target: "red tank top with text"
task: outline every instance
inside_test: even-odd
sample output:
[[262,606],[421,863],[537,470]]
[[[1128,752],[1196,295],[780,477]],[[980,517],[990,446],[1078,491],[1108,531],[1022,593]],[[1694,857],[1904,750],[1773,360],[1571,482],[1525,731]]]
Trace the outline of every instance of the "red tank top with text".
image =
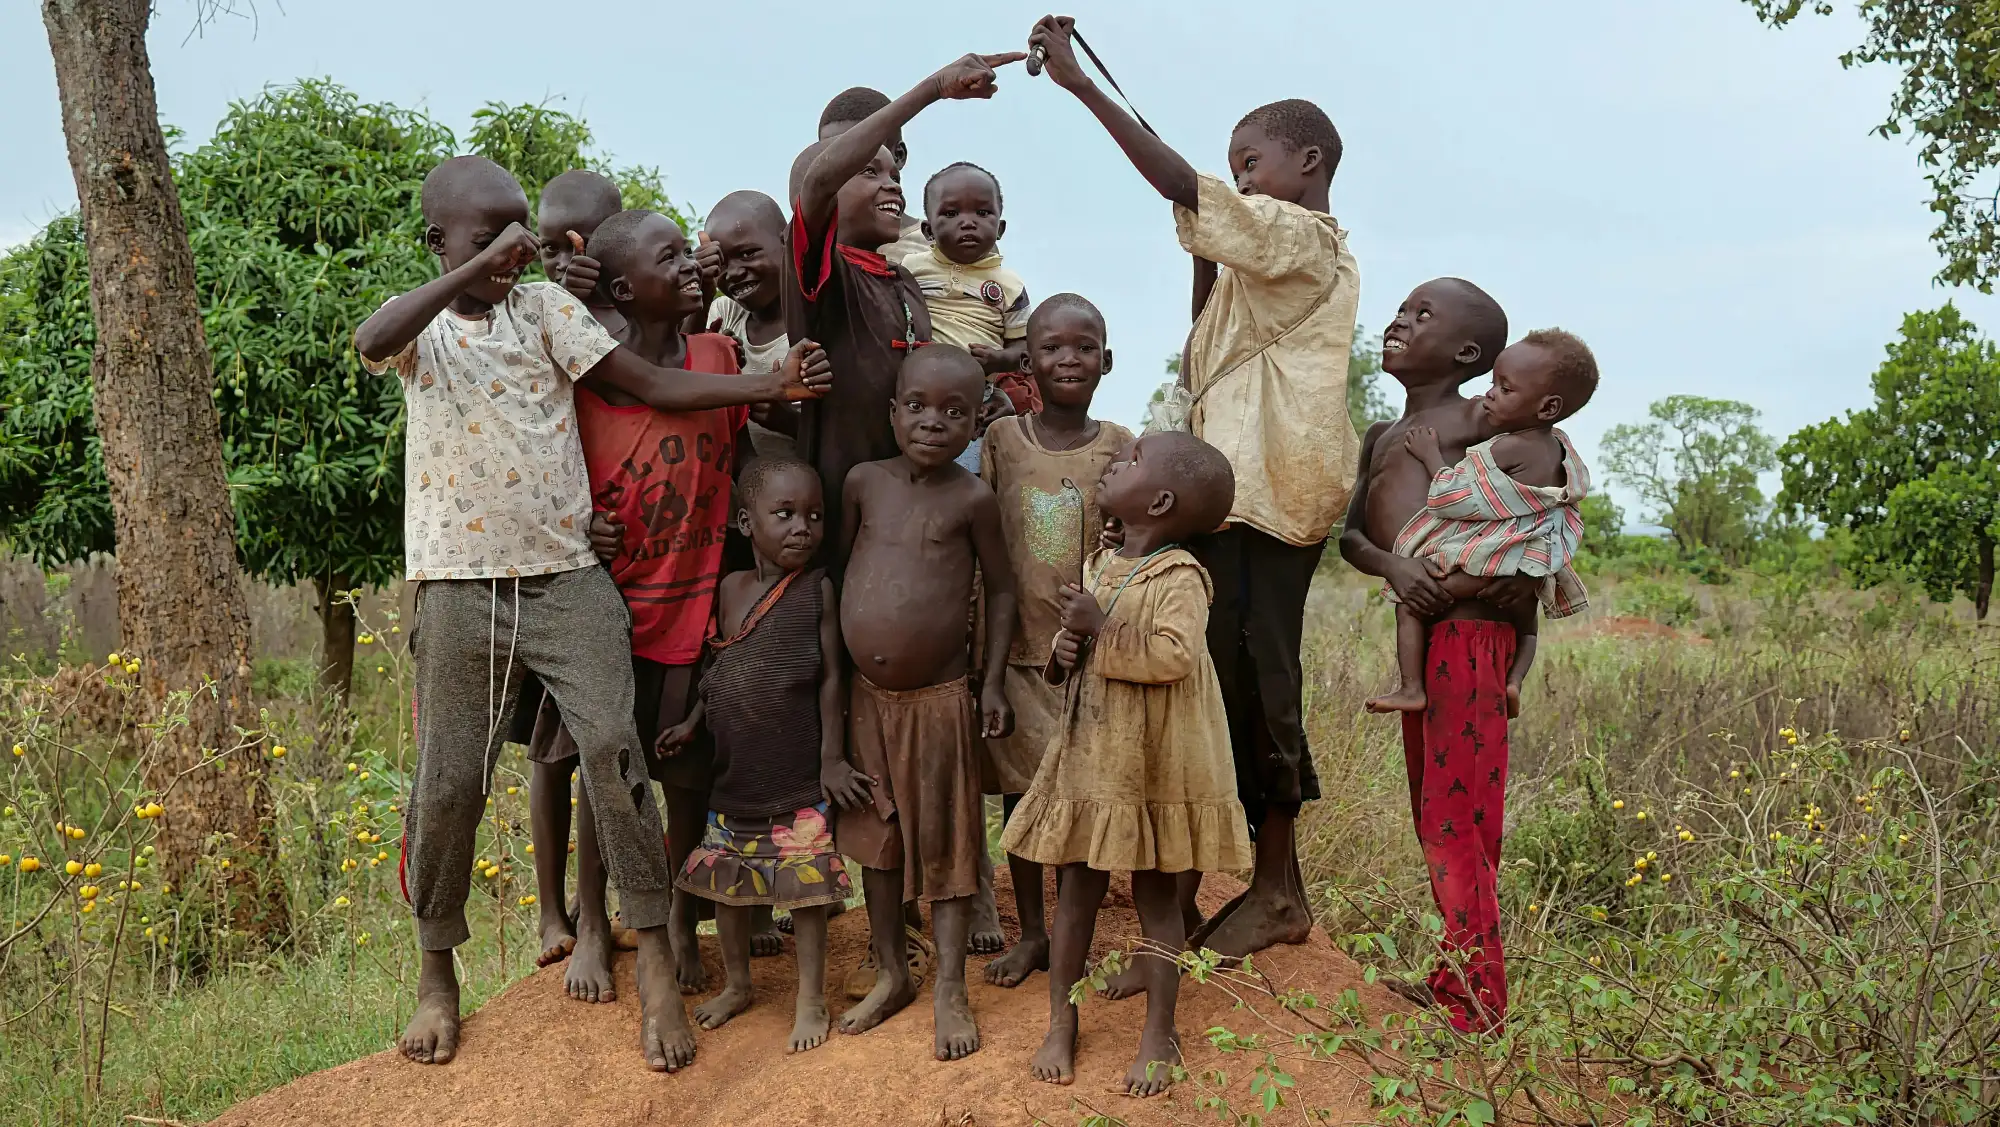
[[[596,510],[616,513],[624,525],[624,548],[609,566],[632,618],[632,652],[637,656],[668,664],[690,664],[701,654],[721,567],[725,533],[729,520],[736,437],[749,412],[743,407],[665,413],[643,405],[613,406],[583,385],[574,391],[578,425]],[[738,373],[733,343],[719,334],[688,335],[686,369],[721,374]]]

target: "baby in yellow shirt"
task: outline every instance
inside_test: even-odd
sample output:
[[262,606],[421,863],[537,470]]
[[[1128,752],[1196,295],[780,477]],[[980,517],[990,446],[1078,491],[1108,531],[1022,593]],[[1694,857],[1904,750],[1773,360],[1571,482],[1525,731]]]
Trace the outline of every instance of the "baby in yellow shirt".
[[[919,283],[931,316],[933,340],[967,349],[981,364],[990,382],[977,433],[994,418],[1010,412],[998,402],[1003,391],[1013,413],[1028,413],[1040,409],[1032,380],[1021,371],[1032,304],[1020,277],[1005,267],[995,245],[1005,232],[1001,186],[989,171],[968,162],[956,162],[939,171],[925,184],[923,234],[931,241],[928,251],[907,255],[901,263]],[[979,470],[980,442],[977,436],[960,462],[975,474]]]

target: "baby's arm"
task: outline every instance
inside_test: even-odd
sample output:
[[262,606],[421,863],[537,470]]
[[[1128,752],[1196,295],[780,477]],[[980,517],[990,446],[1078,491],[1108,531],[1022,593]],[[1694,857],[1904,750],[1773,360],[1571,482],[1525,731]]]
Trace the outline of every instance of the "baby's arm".
[[1427,567],[1412,558],[1399,556],[1374,544],[1366,532],[1368,489],[1375,446],[1392,424],[1378,421],[1364,435],[1355,484],[1339,545],[1343,559],[1364,574],[1385,578],[1404,602],[1424,617],[1435,617],[1448,609],[1453,601]]
[[858,771],[847,760],[845,754],[845,698],[841,654],[842,643],[836,592],[831,579],[823,576],[820,580],[822,615],[820,626],[820,645],[822,656],[819,691],[821,742],[821,783],[826,800],[842,809],[856,809],[870,802],[868,788],[878,781]]
[[354,345],[364,361],[380,366],[387,363],[417,339],[424,329],[471,285],[487,277],[515,272],[539,257],[540,242],[519,223],[511,223],[486,248],[463,265],[384,304],[354,331]]
[[985,675],[981,693],[982,735],[986,738],[1005,738],[1014,728],[1014,714],[1004,692],[1004,672],[1016,624],[1017,604],[1014,573],[1007,556],[996,495],[982,482],[977,486],[970,528],[981,574],[986,610],[986,650],[983,667]]
[[758,374],[720,374],[657,367],[625,347],[615,348],[579,377],[579,382],[599,379],[660,411],[698,410],[801,397],[818,398],[832,388],[831,366],[817,343],[805,339],[793,345],[777,372]]
[[1445,467],[1437,432],[1433,427],[1412,427],[1406,432],[1405,439],[1406,449],[1423,467],[1427,477],[1434,479]]
[[835,198],[843,184],[866,167],[880,149],[926,106],[943,99],[988,99],[995,92],[995,68],[1027,57],[1021,51],[990,55],[968,54],[928,77],[900,97],[844,133],[829,141],[806,172],[801,188],[800,215],[808,232],[824,232],[834,212]]
[[1199,190],[1197,172],[1187,160],[1143,126],[1105,94],[1080,67],[1071,45],[1072,18],[1049,16],[1037,22],[1030,35],[1030,48],[1039,47],[1045,52],[1044,65],[1050,79],[1077,97],[1096,117],[1142,175],[1166,200],[1192,210],[1198,209]]
[[1506,696],[1509,719],[1520,716],[1523,685],[1534,661],[1537,652],[1539,616],[1536,603],[1531,602],[1524,614],[1517,612],[1514,623],[1516,631],[1516,650],[1506,678]]

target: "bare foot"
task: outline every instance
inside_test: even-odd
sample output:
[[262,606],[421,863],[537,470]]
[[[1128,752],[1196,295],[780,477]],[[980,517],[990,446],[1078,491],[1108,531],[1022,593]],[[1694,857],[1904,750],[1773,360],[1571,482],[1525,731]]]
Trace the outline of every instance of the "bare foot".
[[419,1002],[410,1022],[399,1041],[399,1047],[406,1057],[418,1063],[446,1064],[455,1056],[460,1028],[458,991],[454,982],[449,988],[425,989],[421,983]]
[[1044,1043],[1031,1060],[1030,1073],[1036,1080],[1066,1086],[1074,1082],[1074,1061],[1077,1044],[1077,1031],[1074,1022],[1052,1021]]
[[1223,924],[1232,913],[1242,904],[1249,894],[1247,889],[1225,903],[1216,913],[1200,924],[1187,932],[1189,950],[1198,950],[1208,945],[1207,940],[1209,935]]
[[963,1059],[980,1048],[979,1035],[963,982],[947,982],[940,979],[934,993],[935,1057],[940,1061]]
[[783,954],[783,937],[774,924],[766,930],[752,932],[750,939],[751,953],[753,957],[770,957]]
[[711,1030],[721,1027],[734,1017],[748,1009],[752,1001],[752,992],[747,985],[741,988],[729,984],[715,997],[695,1008],[693,1016],[702,1029]]
[[1129,1095],[1143,1098],[1163,1094],[1170,1088],[1172,1069],[1182,1062],[1178,1037],[1171,1032],[1157,1036],[1149,1031],[1143,1034],[1135,1062],[1125,1077],[1125,1092]]
[[985,980],[990,984],[1009,988],[1017,986],[1037,971],[1046,971],[1049,966],[1050,941],[1047,936],[1037,937],[1025,937],[1005,954],[987,964],[984,970]]
[[1134,957],[1128,953],[1126,967],[1108,980],[1100,995],[1109,1000],[1121,1000],[1145,993],[1147,988],[1145,976],[1134,963]]
[[576,943],[575,932],[570,919],[564,916],[551,905],[544,905],[541,913],[540,924],[542,950],[537,959],[537,966],[545,967],[569,957]]
[[981,882],[978,892],[973,901],[967,950],[969,954],[980,955],[994,954],[1005,950],[1005,935],[1002,931],[992,886],[990,880]]
[[674,943],[674,959],[676,970],[676,977],[681,993],[685,995],[694,995],[707,992],[708,977],[701,959],[698,939],[690,935],[685,941]]
[[801,994],[796,1003],[795,1024],[789,1041],[788,1052],[797,1053],[808,1051],[823,1044],[828,1037],[830,1026],[830,1017],[823,997],[811,997]]
[[608,1003],[616,1000],[617,995],[611,967],[612,945],[610,933],[599,925],[584,924],[579,930],[565,975],[565,991],[572,999],[592,1003]]
[[877,973],[873,987],[863,1000],[847,1011],[840,1020],[840,1031],[845,1034],[859,1034],[873,1028],[914,1001],[917,995],[916,987],[907,974],[897,975]]
[[1424,689],[1419,686],[1414,688],[1408,687],[1400,687],[1393,693],[1369,699],[1365,704],[1366,711],[1376,713],[1403,712],[1421,712],[1427,707],[1427,697]]
[[675,982],[671,954],[663,935],[657,939],[642,935],[637,963],[637,981],[642,1011],[640,1038],[641,1051],[653,1071],[673,1072],[692,1064],[696,1055],[695,1037]]
[[1303,907],[1296,902],[1280,895],[1259,893],[1253,889],[1236,909],[1211,929],[1200,945],[1232,958],[1239,958],[1278,944],[1302,944],[1310,937],[1311,921]]

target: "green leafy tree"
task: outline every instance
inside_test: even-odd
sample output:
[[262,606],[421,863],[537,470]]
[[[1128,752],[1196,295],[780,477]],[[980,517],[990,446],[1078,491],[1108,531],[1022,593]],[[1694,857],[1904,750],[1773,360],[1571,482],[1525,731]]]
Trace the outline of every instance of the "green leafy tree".
[[[2000,84],[2000,0],[1856,0],[1857,13],[1867,29],[1862,43],[1840,57],[1844,67],[1884,63],[1903,71],[1886,119],[1875,131],[1885,138],[1911,132],[1933,193],[1929,209],[1940,217],[1931,239],[1947,261],[1937,280],[1953,284],[1974,284],[1987,293],[2000,269],[2000,120],[2000,99],[1993,93]],[[1837,8],[1833,0],[1746,0],[1764,22],[1781,28],[1807,12],[1830,16]]]
[[1873,379],[1874,405],[1800,430],[1780,449],[1784,486],[1781,500],[1853,535],[1843,561],[1862,583],[1873,583],[1901,574],[1922,583],[1935,599],[1962,593],[1972,599],[1978,618],[1986,618],[1993,586],[1996,535],[2000,533],[2000,349],[1950,304],[1938,310],[1910,314]]
[[[233,105],[210,142],[175,158],[174,170],[195,259],[196,284],[214,375],[239,558],[248,572],[273,583],[314,583],[320,598],[325,683],[343,694],[351,682],[354,623],[338,593],[396,579],[402,564],[402,393],[394,380],[367,375],[351,348],[351,331],[382,302],[436,274],[422,244],[421,181],[432,166],[458,150],[452,132],[421,113],[365,102],[334,83],[312,79]],[[76,218],[65,215],[0,261],[0,538],[47,567],[113,549],[112,516],[92,410],[90,362],[94,340],[85,245]],[[517,171],[533,193],[556,172],[609,160],[588,154],[588,126],[547,107],[489,105],[478,118],[472,145]],[[629,199],[675,212],[654,171],[629,168],[617,174]]]
[[1602,558],[1610,558],[1620,551],[1624,538],[1625,512],[1604,492],[1591,492],[1584,497],[1578,506],[1583,523],[1582,549]]
[[1363,434],[1373,423],[1397,418],[1399,412],[1381,389],[1378,377],[1381,372],[1380,336],[1367,334],[1357,326],[1351,349],[1347,378],[1347,404],[1351,422],[1357,435]]
[[1614,426],[1603,439],[1604,461],[1611,479],[1634,492],[1650,511],[1649,518],[1669,529],[1683,554],[1693,556],[1705,548],[1733,564],[1744,562],[1753,546],[1767,504],[1758,485],[1758,474],[1777,468],[1773,439],[1755,424],[1760,413],[1746,403],[1677,394],[1650,405],[1651,422]]

